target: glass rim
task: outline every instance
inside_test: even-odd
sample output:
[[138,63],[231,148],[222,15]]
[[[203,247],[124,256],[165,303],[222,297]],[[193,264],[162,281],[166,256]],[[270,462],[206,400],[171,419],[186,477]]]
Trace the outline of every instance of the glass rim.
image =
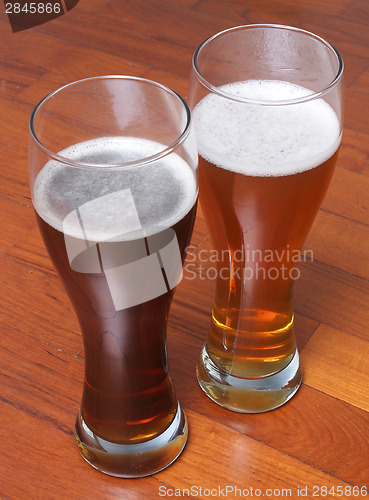
[[[152,163],[170,154],[178,148],[186,139],[190,133],[191,119],[191,112],[189,106],[181,95],[172,89],[163,84],[145,78],[127,75],[101,75],[77,80],[64,85],[46,95],[34,108],[30,116],[29,125],[30,134],[38,147],[51,158],[61,163],[77,168],[92,169],[97,170],[102,169],[117,170],[145,165]],[[48,101],[65,90],[78,85],[91,81],[98,81],[101,80],[130,80],[145,83],[161,89],[174,97],[181,103],[185,112],[186,122],[181,133],[177,139],[156,154],[119,164],[81,162],[69,158],[53,151],[42,143],[35,130],[35,119],[37,114]]]
[[[341,55],[335,47],[323,38],[309,31],[292,26],[275,24],[252,24],[248,25],[242,25],[229,28],[221,31],[205,39],[197,48],[194,53],[192,60],[192,65],[198,79],[205,87],[213,93],[233,101],[248,104],[270,106],[279,106],[303,103],[320,98],[331,91],[340,81],[343,75],[344,64]],[[260,29],[258,28],[271,29],[279,29],[297,32],[304,34],[322,43],[335,54],[338,64],[338,70],[335,76],[329,84],[319,91],[311,93],[301,97],[292,99],[278,100],[250,99],[238,96],[224,91],[215,86],[204,77],[201,72],[198,65],[198,59],[203,49],[214,40],[219,38],[229,33],[243,30]]]

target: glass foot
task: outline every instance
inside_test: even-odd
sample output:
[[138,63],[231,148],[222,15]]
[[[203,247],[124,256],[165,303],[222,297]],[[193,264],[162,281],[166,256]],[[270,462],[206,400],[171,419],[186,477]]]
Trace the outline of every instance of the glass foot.
[[149,441],[137,444],[116,444],[100,438],[90,430],[84,421],[80,413],[78,414],[75,429],[75,436],[80,453],[87,462],[95,468],[108,475],[125,478],[133,478],[146,476],[157,472],[168,466],[180,455],[187,441],[188,431],[187,419],[179,404],[177,413],[169,427],[160,435]]
[[197,378],[200,386],[210,399],[223,407],[237,412],[246,413],[259,413],[274,409],[286,403],[295,393],[298,389],[301,383],[301,374],[299,366],[299,357],[297,349],[290,363],[282,370],[270,376],[256,379],[248,379],[235,377],[226,373],[218,368],[213,362],[208,355],[205,347],[204,347],[197,365]]

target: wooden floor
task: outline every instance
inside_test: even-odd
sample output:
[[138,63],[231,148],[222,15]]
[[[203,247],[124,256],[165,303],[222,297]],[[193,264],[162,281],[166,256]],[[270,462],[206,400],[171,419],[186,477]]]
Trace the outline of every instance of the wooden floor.
[[[67,14],[44,25],[13,34],[2,6],[0,12],[0,144],[1,148],[0,221],[0,498],[11,500],[30,499],[151,499],[182,495],[192,498],[240,498],[247,497],[292,498],[366,498],[353,487],[369,487],[369,46],[369,0],[83,0]],[[76,318],[46,253],[37,230],[28,187],[27,160],[28,121],[32,108],[48,92],[75,79],[102,74],[127,74],[147,77],[168,85],[186,97],[192,52],[210,34],[234,25],[266,22],[299,26],[321,35],[337,47],[345,61],[346,112],[344,138],[334,179],[305,246],[314,251],[314,262],[304,264],[295,292],[297,335],[305,381],[296,396],[285,406],[272,412],[256,415],[237,414],[219,407],[204,396],[195,379],[195,364],[207,330],[212,300],[213,281],[206,279],[184,280],[176,293],[169,324],[168,345],[171,372],[179,399],[187,412],[191,434],[184,452],[172,466],[150,478],[124,480],[106,476],[89,467],[78,454],[73,437],[74,419],[79,406],[83,376],[82,343]],[[192,245],[208,245],[207,230],[199,211]]]

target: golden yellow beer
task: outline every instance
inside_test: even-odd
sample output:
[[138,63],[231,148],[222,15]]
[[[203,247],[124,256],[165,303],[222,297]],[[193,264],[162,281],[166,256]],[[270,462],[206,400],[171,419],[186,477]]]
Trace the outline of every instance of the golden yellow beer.
[[296,351],[293,320],[292,299],[293,282],[300,276],[297,266],[298,252],[309,230],[330,180],[336,162],[337,152],[323,164],[305,172],[277,177],[260,177],[231,172],[200,159],[200,198],[214,248],[217,252],[218,279],[216,286],[215,302],[206,346],[209,355],[216,365],[235,376],[251,378],[274,374],[288,365]]
[[[301,381],[294,330],[294,319],[292,303],[293,286],[299,274],[300,251],[328,187],[336,162],[341,134],[340,122],[333,108],[323,99],[315,99],[302,103],[278,106],[279,101],[295,101],[312,93],[309,89],[280,80],[247,80],[225,85],[204,97],[194,108],[193,114],[200,156],[199,173],[200,199],[217,259],[216,292],[209,330],[197,369],[198,378],[201,386],[214,401],[236,411],[263,411],[282,404],[295,392]],[[234,94],[237,98],[248,97],[249,103],[223,97]],[[270,105],[258,105],[256,100],[261,100]]]

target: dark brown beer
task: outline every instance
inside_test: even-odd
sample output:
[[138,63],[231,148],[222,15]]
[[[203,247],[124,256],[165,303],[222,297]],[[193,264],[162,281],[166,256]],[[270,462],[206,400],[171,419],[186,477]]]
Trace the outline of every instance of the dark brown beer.
[[[127,444],[145,441],[154,437],[168,427],[173,419],[177,409],[177,400],[174,393],[167,366],[162,362],[165,358],[165,326],[174,289],[150,301],[117,312],[112,302],[106,278],[104,273],[95,274],[79,273],[71,269],[64,243],[64,234],[47,224],[41,217],[37,216],[43,239],[74,306],[83,333],[86,362],[85,371],[85,381],[82,408],[82,417],[90,429],[100,437],[108,441]],[[173,228],[176,233],[183,258],[188,245],[195,214],[195,205]]]
[[[153,255],[152,240],[160,240],[160,235],[171,228],[175,233],[182,261],[189,242],[196,212],[196,185],[191,168],[175,154],[152,165],[118,171],[98,171],[78,169],[51,162],[44,167],[35,183],[34,199],[38,223],[46,246],[75,309],[83,334],[85,354],[85,379],[80,418],[92,434],[105,441],[118,444],[137,444],[153,439],[169,427],[177,411],[178,404],[168,372],[166,353],[166,322],[174,290],[168,283],[165,292],[146,301],[125,308],[116,306],[104,265],[104,255],[113,255],[115,268],[143,257],[134,253],[135,249],[146,245],[146,255]],[[76,238],[78,246],[78,227],[62,224],[75,211],[81,219],[85,231],[94,232],[87,243],[88,251],[96,249],[102,270],[90,272],[71,261],[71,252],[68,248],[68,238]],[[127,216],[124,209],[105,206],[111,194],[127,191],[131,190],[142,228],[146,235],[114,232],[114,226]],[[86,148],[83,144],[76,148],[80,158]],[[152,275],[148,275],[144,288],[151,286]],[[90,202],[94,203],[92,213],[85,214]],[[96,145],[90,145],[96,155],[99,148],[98,140]],[[114,144],[107,153],[112,155],[118,147]],[[83,252],[78,257],[86,262],[87,256]],[[142,156],[148,146],[144,140]],[[125,249],[132,254],[127,261]],[[101,205],[96,211],[95,199]],[[71,231],[69,235],[64,232],[67,226]]]
[[[200,156],[199,172],[200,198],[214,248],[217,252],[218,273],[215,299],[210,328],[205,347],[206,354],[221,373],[248,380],[276,374],[290,363],[296,351],[293,321],[292,298],[293,284],[298,275],[299,252],[316,215],[331,178],[336,161],[340,135],[339,122],[333,109],[321,99],[293,105],[266,106],[234,101],[210,93],[195,107],[194,116]],[[225,86],[220,90],[241,98],[278,100],[299,98],[311,92],[287,82],[271,81],[247,81]]]

